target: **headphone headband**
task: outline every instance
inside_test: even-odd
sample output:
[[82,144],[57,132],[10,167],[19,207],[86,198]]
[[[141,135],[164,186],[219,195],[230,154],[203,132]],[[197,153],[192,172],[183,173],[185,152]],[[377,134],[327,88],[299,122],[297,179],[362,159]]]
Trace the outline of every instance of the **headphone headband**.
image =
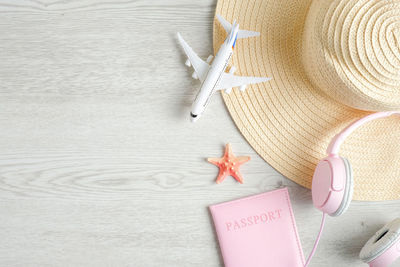
[[348,136],[355,130],[359,127],[368,122],[377,119],[381,118],[388,117],[395,114],[400,116],[400,111],[390,111],[386,112],[379,112],[371,114],[356,121],[351,124],[334,137],[330,143],[327,149],[327,154],[330,155],[330,154],[337,155],[339,151],[341,145]]

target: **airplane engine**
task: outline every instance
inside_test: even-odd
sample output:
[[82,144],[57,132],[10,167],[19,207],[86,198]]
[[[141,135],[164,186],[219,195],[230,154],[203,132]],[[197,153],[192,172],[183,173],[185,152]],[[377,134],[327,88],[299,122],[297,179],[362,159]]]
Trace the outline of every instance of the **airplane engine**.
[[234,74],[235,70],[236,72],[236,67],[235,66],[231,66],[229,72],[230,74]]
[[209,56],[206,61],[208,63],[210,63],[212,61],[213,57],[213,55],[209,55]]
[[198,79],[198,74],[197,76],[196,72],[193,72],[192,77],[194,79]]
[[187,59],[185,63],[186,66],[191,67],[191,63],[189,59]]
[[241,85],[243,86],[239,86],[241,87],[239,88],[241,92],[245,91],[247,85]]

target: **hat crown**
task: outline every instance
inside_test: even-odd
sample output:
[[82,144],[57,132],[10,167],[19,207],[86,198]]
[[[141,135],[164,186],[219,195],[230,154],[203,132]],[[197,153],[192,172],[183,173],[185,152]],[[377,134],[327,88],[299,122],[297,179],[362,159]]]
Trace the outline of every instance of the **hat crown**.
[[316,87],[335,99],[339,102],[358,109],[379,111],[384,110],[394,110],[400,108],[400,0],[336,0],[332,1],[313,1],[308,12],[304,30],[302,50],[302,59],[308,78]]

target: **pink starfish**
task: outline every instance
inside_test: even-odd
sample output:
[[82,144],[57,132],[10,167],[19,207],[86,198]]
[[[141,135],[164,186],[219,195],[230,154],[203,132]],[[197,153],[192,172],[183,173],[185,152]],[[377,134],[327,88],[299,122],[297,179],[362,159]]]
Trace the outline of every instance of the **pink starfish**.
[[250,160],[250,156],[245,156],[235,157],[233,153],[232,152],[231,145],[228,143],[226,146],[224,156],[221,158],[208,158],[207,160],[211,163],[219,167],[219,173],[216,182],[218,184],[222,182],[225,178],[225,177],[229,175],[235,178],[238,182],[243,183],[243,178],[239,171],[239,167],[246,162]]

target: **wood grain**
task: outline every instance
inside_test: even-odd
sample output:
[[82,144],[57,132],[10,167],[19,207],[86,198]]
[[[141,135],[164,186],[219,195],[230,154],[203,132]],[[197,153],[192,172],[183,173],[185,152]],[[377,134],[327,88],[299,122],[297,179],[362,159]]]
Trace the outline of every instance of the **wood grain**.
[[[0,4],[0,204],[0,266],[223,266],[207,205],[213,204],[285,186],[289,187],[300,235],[306,256],[311,248],[320,222],[320,213],[312,207],[310,191],[289,181],[274,170],[258,156],[244,140],[231,120],[220,97],[215,95],[204,117],[196,124],[189,123],[189,108],[199,83],[190,79],[191,72],[183,65],[184,57],[176,42],[175,33],[179,30],[200,56],[207,57],[211,52],[212,19],[216,2],[212,0],[202,1],[177,0],[171,1],[98,1],[90,0],[58,1],[42,0],[20,1],[2,0]],[[354,202],[344,217],[327,219],[327,227],[312,266],[364,266],[358,259],[359,250],[367,239],[383,224],[399,214],[399,203],[394,201],[379,203]],[[220,157],[226,142],[232,143],[235,155],[250,155],[253,159],[242,167],[245,183],[240,185],[230,178],[220,185],[213,183],[218,169],[205,161],[205,157]]]

